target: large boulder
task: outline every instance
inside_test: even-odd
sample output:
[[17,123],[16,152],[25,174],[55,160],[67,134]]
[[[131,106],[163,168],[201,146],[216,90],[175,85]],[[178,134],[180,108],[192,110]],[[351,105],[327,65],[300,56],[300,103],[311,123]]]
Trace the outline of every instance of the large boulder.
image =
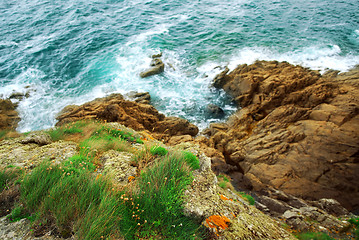
[[309,200],[318,200],[324,198],[335,199],[348,209],[359,209],[359,182],[355,180],[359,178],[359,70],[355,69],[347,73],[337,75],[337,71],[323,76],[318,72],[284,62],[273,62],[259,61],[251,65],[241,65],[228,74],[223,74],[215,79],[220,79],[220,86],[237,101],[241,108],[221,127],[217,124],[209,127],[210,141],[210,146],[222,152],[226,162],[235,166],[251,184],[252,190],[260,191],[270,186],[280,189],[287,193]]

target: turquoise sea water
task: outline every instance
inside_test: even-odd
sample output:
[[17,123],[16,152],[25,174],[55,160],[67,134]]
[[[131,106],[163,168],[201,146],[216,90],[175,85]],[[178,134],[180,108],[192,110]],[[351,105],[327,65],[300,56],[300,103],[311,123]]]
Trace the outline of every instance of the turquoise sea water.
[[[359,63],[359,0],[279,0],[275,1],[263,0],[199,0],[195,1],[175,0],[155,0],[151,1],[139,0],[92,0],[82,1],[78,0],[60,1],[40,0],[10,1],[0,0],[0,95],[7,98],[13,91],[22,92],[30,91],[30,97],[20,102],[19,109],[22,119],[19,130],[24,131],[47,128],[54,125],[56,113],[68,104],[79,104],[115,92],[125,93],[131,91],[149,91],[152,97],[154,106],[164,114],[184,117],[203,128],[209,123],[220,119],[212,119],[204,114],[207,103],[219,104],[229,115],[235,108],[223,93],[210,88],[211,79],[221,70],[217,66],[228,66],[233,69],[237,64],[251,63],[257,59],[286,61],[321,70],[329,68],[345,71]],[[167,66],[164,73],[144,79],[139,78],[139,73],[149,66],[151,54],[163,52],[163,61],[172,65],[173,69]]]

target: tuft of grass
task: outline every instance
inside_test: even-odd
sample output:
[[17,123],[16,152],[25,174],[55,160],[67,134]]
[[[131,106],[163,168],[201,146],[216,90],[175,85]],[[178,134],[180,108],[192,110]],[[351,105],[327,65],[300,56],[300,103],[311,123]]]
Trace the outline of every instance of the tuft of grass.
[[217,177],[217,178],[219,182],[218,184],[219,186],[220,187],[224,189],[228,188],[228,185],[230,185],[229,182],[230,182],[228,178],[229,177],[224,176],[226,175],[220,174]]
[[224,188],[222,189],[226,189],[227,185],[227,183],[222,181],[223,182],[220,182],[218,183],[219,187]]
[[225,182],[229,182],[228,176],[227,178],[225,175],[221,174],[219,174],[218,177],[219,178],[223,180]]
[[64,172],[69,173],[74,172],[78,173],[81,171],[89,171],[93,172],[96,168],[94,164],[90,161],[91,159],[84,157],[86,156],[80,155],[75,155],[63,162],[64,167],[65,165]]
[[302,233],[296,236],[298,239],[303,240],[334,240],[334,238],[332,238],[326,234],[324,233],[306,232],[308,233]]
[[165,148],[161,146],[155,145],[156,146],[152,146],[150,149],[150,153],[153,155],[165,156],[168,152],[169,151]]
[[29,211],[36,213],[39,219],[52,220],[64,237],[71,233],[73,228],[72,223],[79,221],[93,207],[98,207],[102,199],[107,193],[110,186],[109,182],[103,179],[95,178],[91,175],[90,171],[72,171],[64,166],[52,165],[46,161],[34,169],[32,173],[26,176],[21,186],[21,200]]
[[248,202],[250,205],[254,205],[255,203],[255,199],[250,195],[243,192],[239,192],[239,193],[242,197],[243,198],[248,201]]
[[4,138],[8,132],[8,130],[1,130],[0,133],[0,139]]
[[0,172],[0,193],[6,188],[7,188],[22,174],[22,170],[20,168],[16,167],[9,166],[7,167],[1,171]]
[[19,205],[15,207],[7,217],[7,220],[8,218],[10,222],[15,222],[20,220],[24,218],[30,218],[31,220],[30,214],[26,211],[22,205]]
[[73,122],[57,128],[47,131],[53,141],[63,140],[65,139],[67,135],[71,135],[84,132],[83,131],[83,128],[89,123],[86,121],[80,121],[76,122]]
[[127,207],[125,215],[129,215],[129,218],[125,218],[122,224],[122,231],[125,237],[131,239],[135,236],[142,238],[160,238],[163,236],[173,239],[194,239],[201,236],[200,224],[193,219],[188,217],[183,214],[183,193],[188,185],[192,182],[192,174],[182,154],[172,153],[158,161],[148,169],[142,173],[137,185],[137,190],[129,199],[129,201],[124,201]]
[[182,153],[185,160],[190,167],[194,170],[199,169],[200,167],[199,159],[192,153],[187,151],[183,151]]

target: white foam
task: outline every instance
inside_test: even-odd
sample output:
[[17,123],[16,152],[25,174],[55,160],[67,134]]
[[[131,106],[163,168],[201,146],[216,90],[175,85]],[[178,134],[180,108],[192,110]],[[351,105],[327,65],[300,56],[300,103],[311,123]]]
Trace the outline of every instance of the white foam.
[[342,71],[344,72],[349,70],[359,63],[359,56],[352,55],[342,56],[340,47],[336,45],[329,45],[325,46],[313,46],[304,48],[294,51],[283,53],[279,53],[270,49],[261,47],[244,48],[235,53],[229,58],[228,63],[229,68],[232,70],[239,64],[243,64],[245,63],[250,64],[257,60],[269,60],[286,61],[292,64],[301,65],[316,70],[326,71],[328,69],[332,69]]

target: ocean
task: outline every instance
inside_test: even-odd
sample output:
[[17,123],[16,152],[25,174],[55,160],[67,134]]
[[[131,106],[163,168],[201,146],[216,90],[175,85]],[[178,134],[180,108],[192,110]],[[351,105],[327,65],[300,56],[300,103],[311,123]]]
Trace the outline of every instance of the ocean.
[[[223,121],[237,108],[224,93],[211,87],[211,80],[226,65],[232,70],[239,64],[252,63],[256,60],[270,60],[287,61],[324,72],[328,69],[346,71],[359,63],[359,0],[304,0],[300,1],[288,0],[230,0],[226,1],[212,0],[150,0],[74,0],[62,1],[40,0],[10,1],[0,0],[0,97],[7,98],[14,92],[29,93],[29,97],[19,102],[18,110],[22,119],[17,130],[22,132],[50,128],[56,123],[55,116],[64,106],[72,104],[80,104],[111,93],[126,93],[132,91],[142,92],[147,91],[151,94],[153,105],[161,112],[170,116],[177,116],[185,118],[203,129],[213,122]],[[143,79],[139,77],[139,73],[149,67],[152,54],[161,53],[166,66],[164,73]],[[205,113],[207,104],[215,104],[223,108],[227,116],[217,119]]]

